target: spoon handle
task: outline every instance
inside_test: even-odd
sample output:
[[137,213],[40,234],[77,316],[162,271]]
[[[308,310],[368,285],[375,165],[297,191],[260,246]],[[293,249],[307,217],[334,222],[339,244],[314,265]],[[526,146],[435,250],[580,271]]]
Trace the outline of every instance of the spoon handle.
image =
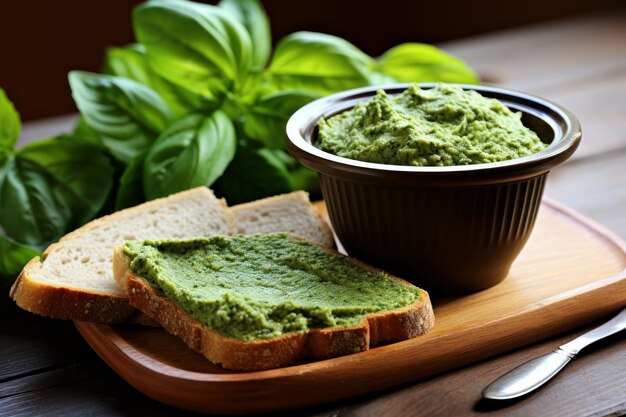
[[484,389],[482,394],[484,398],[499,400],[504,400],[516,398],[531,392],[544,384],[557,374],[580,350],[592,343],[616,333],[626,328],[626,307],[615,317],[606,323],[582,335],[552,352],[526,362],[500,377]]
[[597,341],[614,334],[626,328],[626,308],[624,308],[617,316],[600,326],[559,347],[562,350],[572,355],[576,355],[581,350],[585,347]]

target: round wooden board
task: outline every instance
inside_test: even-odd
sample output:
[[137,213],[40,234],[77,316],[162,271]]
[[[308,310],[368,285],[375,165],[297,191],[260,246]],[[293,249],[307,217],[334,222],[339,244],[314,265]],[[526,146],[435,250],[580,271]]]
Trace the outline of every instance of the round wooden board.
[[626,304],[626,245],[619,237],[580,215],[551,201],[544,200],[531,238],[506,279],[495,287],[469,296],[433,300],[437,324],[429,334],[407,341],[377,347],[365,352],[323,361],[297,364],[289,367],[259,372],[232,372],[212,364],[201,355],[191,350],[180,340],[161,329],[127,325],[113,326],[76,322],[76,327],[91,346],[112,368],[138,390],[159,401],[193,411],[231,414],[280,410],[316,404],[382,389],[445,371],[528,344],[588,323],[615,311]]

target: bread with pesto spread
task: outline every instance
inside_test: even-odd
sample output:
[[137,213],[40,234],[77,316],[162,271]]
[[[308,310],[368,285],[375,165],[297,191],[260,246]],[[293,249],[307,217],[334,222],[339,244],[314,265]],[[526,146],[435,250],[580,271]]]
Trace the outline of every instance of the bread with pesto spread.
[[[319,215],[304,192],[296,192],[228,208],[223,200],[217,199],[207,187],[200,187],[161,199],[155,200],[94,220],[62,238],[44,252],[44,261],[36,257],[27,264],[11,289],[10,295],[20,307],[31,312],[54,318],[110,323],[132,321],[142,324],[154,324],[141,315],[129,304],[123,282],[119,284],[115,281],[112,268],[112,255],[114,247],[129,239],[188,238],[217,234],[291,232],[313,239],[325,245],[332,246],[332,234],[328,225]],[[240,220],[236,226],[235,219]]]
[[34,258],[25,267],[12,287],[10,295],[20,307],[31,312],[54,318],[110,323],[126,321],[137,315],[137,311],[130,305],[125,289],[117,284],[113,276],[112,259],[114,248],[125,241],[137,239],[181,238],[235,233],[234,219],[223,200],[216,198],[211,190],[205,187],[200,187],[123,210],[93,221],[72,232],[47,248],[42,259]]
[[[117,277],[122,276],[132,305],[213,362],[229,369],[250,371],[281,367],[306,358],[330,358],[364,351],[379,343],[405,340],[427,333],[434,324],[434,316],[428,293],[401,279],[322,246],[293,235],[276,234],[272,235],[213,237],[201,240],[129,242],[115,249],[114,268]],[[250,250],[243,251],[246,241],[255,240],[270,244],[257,247],[257,254],[248,257]],[[251,293],[244,290],[250,285],[244,274],[252,274]],[[222,276],[218,279],[206,278],[213,271]],[[303,246],[304,251],[294,250],[291,245]],[[298,285],[305,287],[300,298]],[[311,276],[298,276],[299,270]]]

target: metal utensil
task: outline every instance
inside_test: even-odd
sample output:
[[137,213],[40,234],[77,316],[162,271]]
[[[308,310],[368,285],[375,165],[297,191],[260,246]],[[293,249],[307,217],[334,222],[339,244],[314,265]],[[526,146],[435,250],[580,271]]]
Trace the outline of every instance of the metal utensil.
[[498,400],[506,400],[516,398],[527,394],[541,386],[553,377],[578,353],[587,346],[597,341],[626,329],[626,307],[619,314],[609,321],[598,327],[561,346],[551,353],[533,359],[508,372],[487,386],[482,393],[483,398]]

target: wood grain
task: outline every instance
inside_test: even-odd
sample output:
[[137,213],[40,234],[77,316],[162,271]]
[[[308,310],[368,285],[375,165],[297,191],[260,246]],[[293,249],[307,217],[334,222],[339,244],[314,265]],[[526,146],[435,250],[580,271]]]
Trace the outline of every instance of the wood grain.
[[[8,288],[6,300],[0,301],[0,336],[0,384],[0,396],[7,382],[23,376],[65,366],[90,355],[85,349],[86,345],[71,327],[70,323],[37,316],[20,309],[8,298]],[[41,342],[46,339],[46,343]]]
[[626,8],[613,9],[610,13],[589,15],[499,32],[492,34],[453,42],[441,45],[448,51],[464,59],[490,82],[530,91],[564,91],[582,82],[588,82],[600,74],[612,73],[623,68],[626,57],[626,27],[623,23],[626,19]]
[[442,45],[445,49],[467,61],[487,82],[500,86],[529,92],[556,102],[573,112],[580,120],[583,130],[583,140],[573,159],[580,159],[595,154],[623,148],[626,144],[626,120],[623,116],[626,110],[626,22],[626,7],[611,12],[527,27]]
[[98,359],[74,364],[70,366],[24,377],[12,384],[8,384],[11,389],[3,389],[0,395],[0,415],[13,417],[50,416],[107,416],[114,415],[137,416],[163,416],[172,417],[187,414],[181,411],[165,406],[137,393],[134,389],[124,382]]
[[496,415],[510,417],[550,416],[586,417],[595,416],[618,416],[626,413],[626,398],[624,394],[623,381],[626,370],[626,335],[617,335],[596,344],[586,349],[547,385],[530,396],[516,401],[492,402],[481,400],[481,390],[502,374],[531,359],[551,351],[592,327],[588,327],[569,335],[556,337],[517,352],[498,356],[489,360],[415,384],[384,392],[344,401],[305,414],[310,417],[354,417],[407,416],[447,417],[454,416],[472,417]]
[[[625,68],[621,65],[626,45],[626,15],[623,8],[599,15],[546,23],[445,44],[446,49],[464,58],[484,76],[486,82],[529,91],[560,103],[573,110],[582,122],[584,134],[582,146],[572,160],[551,173],[545,193],[598,220],[626,238],[625,192],[626,140],[625,96],[626,92]],[[563,331],[563,335],[450,372],[415,383],[318,406],[279,414],[286,416],[334,417],[397,416],[565,416],[572,417],[626,415],[626,335],[618,335],[589,347],[546,387],[521,401],[488,407],[479,400],[481,389],[501,374],[522,362],[554,349],[589,328],[572,332]],[[123,416],[148,415],[156,417],[192,415],[163,405],[141,394],[116,375],[91,352],[69,323],[49,320],[18,311],[6,296],[3,305],[12,305],[2,311],[0,326],[0,370],[11,376],[0,381],[0,388],[12,393],[0,400],[0,415],[15,416],[48,415],[71,416]],[[20,147],[28,140],[50,136],[72,128],[72,117],[25,123]],[[93,366],[73,365],[75,360],[88,362]],[[80,372],[81,379],[72,379],[73,372]]]
[[622,149],[597,156],[583,161],[573,161],[550,173],[545,192],[549,196],[555,198],[559,201],[568,201],[569,206],[574,206],[577,210],[602,220],[603,225],[626,238],[626,146]]
[[616,310],[626,302],[626,245],[616,236],[565,208],[553,203],[543,203],[535,231],[508,278],[496,287],[464,297],[435,300],[436,327],[429,334],[415,339],[379,347],[354,355],[261,372],[232,373],[210,364],[200,355],[190,351],[181,341],[162,330],[110,326],[76,322],[77,328],[98,354],[118,373],[142,392],[165,403],[195,411],[231,413],[269,411],[306,406],[361,394],[404,383],[465,365],[582,325]]

